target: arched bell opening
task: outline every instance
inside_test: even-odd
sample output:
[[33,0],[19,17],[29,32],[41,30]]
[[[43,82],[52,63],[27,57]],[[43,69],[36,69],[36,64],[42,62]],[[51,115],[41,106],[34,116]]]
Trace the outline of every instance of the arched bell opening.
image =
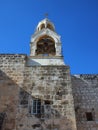
[[54,31],[54,29],[52,25],[48,24],[47,23],[47,28],[53,31]]
[[41,30],[45,28],[45,24],[42,24],[41,26]]
[[50,56],[52,56],[56,55],[55,40],[54,42],[53,38],[50,37],[46,35],[44,36],[39,38],[36,45],[36,55]]

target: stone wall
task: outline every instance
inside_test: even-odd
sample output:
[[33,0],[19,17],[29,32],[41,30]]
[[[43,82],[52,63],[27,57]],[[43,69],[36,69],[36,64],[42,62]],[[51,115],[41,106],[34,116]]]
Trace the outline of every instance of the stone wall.
[[[70,77],[70,73],[69,68],[68,66],[26,66],[27,56],[22,54],[18,55],[10,54],[6,55],[2,54],[0,56],[0,130],[56,130],[76,130],[76,124],[77,122],[77,130],[98,130],[98,75],[75,75]],[[32,113],[32,102],[33,100],[37,100],[39,101],[41,106],[41,110],[40,114],[36,114]],[[75,115],[76,116],[76,123],[75,121]],[[44,107],[43,112],[42,111],[42,107],[43,109]],[[74,98],[74,103],[73,100],[73,96]],[[75,105],[75,109],[74,111],[74,107]]]
[[23,82],[23,75],[25,60],[25,55],[15,55],[7,54],[9,55],[1,54],[0,57],[0,130],[14,130],[16,127],[16,117],[18,106],[19,96],[18,98],[19,88],[22,86]]
[[76,116],[77,124],[77,129],[80,130],[98,130],[98,75],[90,75],[84,74],[86,75],[78,75],[72,76],[72,84],[73,92],[75,107]]
[[[18,130],[25,130],[23,129],[29,130],[33,129],[44,130],[68,130],[76,130],[75,121],[74,107],[72,93],[71,84],[71,80],[70,76],[69,67],[67,66],[42,66],[38,67],[34,66],[36,67],[25,67],[24,76],[24,84],[22,89],[28,93],[30,95],[26,97],[30,98],[27,106],[25,104],[20,105],[19,109],[19,122],[17,122]],[[47,101],[48,103],[49,108],[48,112],[51,112],[49,113],[45,112],[47,110],[43,110],[45,111],[39,115],[34,115],[28,110],[31,110],[32,104],[31,100],[33,98],[41,100],[41,105],[45,107]]]
[[[71,80],[69,68],[68,66],[38,66],[28,67],[26,66],[26,62],[27,56],[25,55],[13,55],[9,54],[7,55],[1,54],[0,57],[0,104],[0,129],[3,130],[56,130],[76,130],[76,126],[74,108],[74,107],[71,84]],[[42,108],[40,114],[33,114],[32,111],[32,101],[36,99],[36,100],[40,101],[40,106],[44,108],[42,113]]]

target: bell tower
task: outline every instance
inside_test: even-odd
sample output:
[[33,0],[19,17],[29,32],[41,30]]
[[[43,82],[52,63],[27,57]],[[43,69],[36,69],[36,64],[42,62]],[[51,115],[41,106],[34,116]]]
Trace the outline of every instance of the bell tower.
[[45,19],[39,22],[36,28],[36,29],[35,33],[31,36],[30,47],[30,56],[28,60],[27,64],[31,66],[36,65],[64,65],[63,57],[61,51],[61,45],[60,36],[56,33],[54,24],[48,19],[46,17]]

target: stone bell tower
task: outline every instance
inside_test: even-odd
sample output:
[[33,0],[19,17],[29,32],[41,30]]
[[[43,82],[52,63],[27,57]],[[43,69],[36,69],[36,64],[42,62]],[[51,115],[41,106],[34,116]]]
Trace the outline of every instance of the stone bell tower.
[[60,36],[56,33],[54,24],[49,20],[46,17],[45,19],[38,23],[35,33],[33,34],[31,38],[30,49],[30,56],[28,61],[28,65],[32,65],[30,66],[37,65],[64,65],[64,63],[61,51],[61,45]]
[[[24,118],[25,122],[29,122],[24,125],[25,129],[21,129],[18,130],[23,130],[27,129],[28,130],[76,130],[76,125],[75,114],[73,98],[71,83],[70,69],[69,66],[65,65],[61,51],[61,45],[60,36],[56,33],[54,25],[51,21],[46,18],[45,19],[38,23],[35,33],[32,35],[30,43],[30,56],[27,56],[26,61],[26,65],[24,69],[24,75],[23,90],[24,90],[30,94],[29,98],[28,99],[28,105],[27,105],[30,111],[26,113],[23,114],[25,115],[29,115],[29,117],[25,116]],[[19,122],[19,124],[23,124],[23,122]],[[23,106],[22,109],[24,109]]]

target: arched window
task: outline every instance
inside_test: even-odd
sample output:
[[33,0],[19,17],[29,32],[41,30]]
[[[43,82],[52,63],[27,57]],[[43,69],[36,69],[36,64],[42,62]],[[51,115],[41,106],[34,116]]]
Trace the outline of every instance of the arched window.
[[47,36],[44,36],[40,38],[37,43],[36,55],[41,55],[41,54],[45,56],[54,55],[55,55],[56,51],[55,46],[55,42],[51,37]]

